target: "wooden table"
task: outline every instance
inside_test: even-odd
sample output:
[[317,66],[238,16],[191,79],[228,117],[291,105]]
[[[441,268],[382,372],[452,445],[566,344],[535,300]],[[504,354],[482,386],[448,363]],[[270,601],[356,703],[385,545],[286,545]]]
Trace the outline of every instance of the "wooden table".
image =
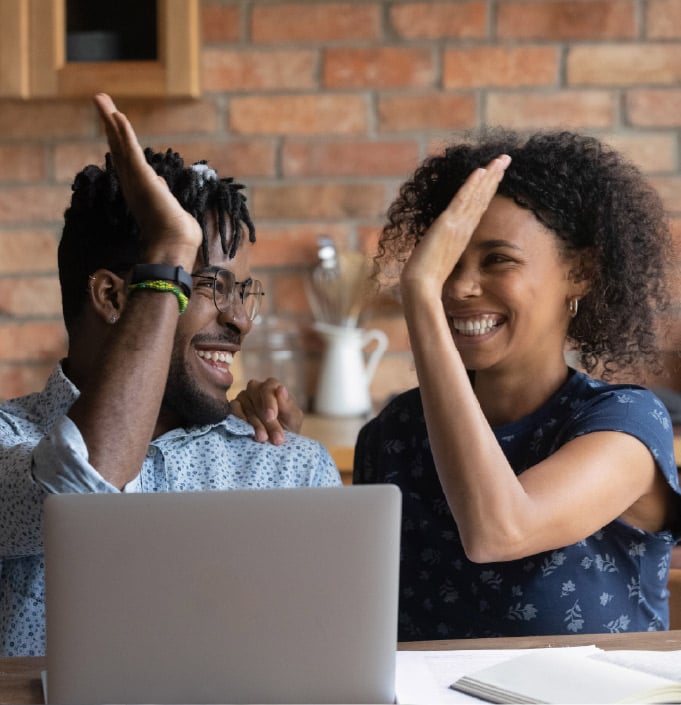
[[398,650],[447,650],[480,649],[535,648],[543,648],[561,646],[572,646],[595,645],[605,650],[630,649],[666,651],[681,650],[681,630],[673,631],[639,632],[612,634],[591,634],[489,638],[441,640],[437,641],[405,642],[398,644]]
[[[539,648],[553,646],[595,645],[606,650],[627,649],[637,649],[666,651],[671,650],[681,650],[681,630],[665,632],[643,632],[623,634],[598,634],[478,639],[470,639],[417,642],[406,642],[398,645],[398,650],[434,650]],[[0,658],[0,703],[13,703],[18,705],[43,703],[41,680],[41,671],[46,669],[46,660],[42,657],[21,657],[19,658]]]

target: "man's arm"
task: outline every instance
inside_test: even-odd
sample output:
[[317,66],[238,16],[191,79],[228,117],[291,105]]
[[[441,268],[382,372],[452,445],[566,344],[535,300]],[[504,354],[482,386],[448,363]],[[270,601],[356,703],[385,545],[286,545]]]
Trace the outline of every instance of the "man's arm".
[[[122,307],[120,320],[110,327],[107,342],[98,365],[98,373],[78,382],[81,395],[68,414],[78,427],[88,449],[90,462],[108,482],[120,489],[138,474],[155,427],[166,383],[174,336],[179,314],[178,303],[174,295],[142,290],[128,297],[124,284],[119,282]],[[114,165],[127,203],[138,223],[146,243],[146,262],[168,264],[192,271],[201,241],[201,230],[196,220],[183,209],[165,183],[147,163],[132,127],[126,117],[117,111],[113,101],[105,94],[98,94],[94,99],[105,127]],[[118,284],[112,279],[112,288]]]

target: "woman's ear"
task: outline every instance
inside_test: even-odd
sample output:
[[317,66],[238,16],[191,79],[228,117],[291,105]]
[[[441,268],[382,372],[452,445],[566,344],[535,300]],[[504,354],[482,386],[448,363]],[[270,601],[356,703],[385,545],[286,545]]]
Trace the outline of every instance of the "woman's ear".
[[125,279],[106,269],[100,269],[89,275],[88,280],[88,292],[89,300],[95,314],[108,324],[115,324],[119,319],[127,299],[127,285]]

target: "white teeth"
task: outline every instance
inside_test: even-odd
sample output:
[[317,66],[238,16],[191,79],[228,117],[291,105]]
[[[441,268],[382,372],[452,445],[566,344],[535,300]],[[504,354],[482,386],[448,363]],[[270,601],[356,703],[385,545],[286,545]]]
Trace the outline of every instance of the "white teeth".
[[198,356],[204,359],[209,361],[220,362],[224,363],[231,364],[233,360],[233,354],[229,352],[223,351],[213,351],[197,350]]
[[482,316],[481,318],[475,319],[453,319],[452,323],[456,331],[464,335],[473,336],[486,334],[496,327],[498,323],[494,317],[488,316]]

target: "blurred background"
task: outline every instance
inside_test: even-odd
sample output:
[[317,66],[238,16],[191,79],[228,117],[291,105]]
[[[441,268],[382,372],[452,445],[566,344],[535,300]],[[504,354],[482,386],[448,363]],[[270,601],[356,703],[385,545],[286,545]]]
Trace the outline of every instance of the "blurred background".
[[[267,291],[263,323],[303,367],[301,397],[313,398],[322,344],[311,327],[314,317],[305,282],[319,263],[319,237],[331,238],[337,250],[372,255],[387,206],[403,180],[425,155],[473,127],[502,124],[522,130],[565,127],[593,134],[618,148],[642,168],[663,198],[681,243],[681,2],[677,0],[490,0],[408,1],[138,0],[131,2],[100,3],[53,0],[0,0],[0,395],[2,399],[38,390],[66,347],[56,269],[56,248],[74,174],[88,163],[102,164],[106,147],[90,97],[95,90],[109,91],[137,128],[143,145],[178,150],[189,162],[205,158],[222,174],[244,182],[259,240],[252,251],[252,267]],[[385,292],[363,304],[356,325],[385,331],[389,342],[369,385],[376,410],[393,394],[416,384],[406,333],[397,299]],[[640,380],[681,391],[681,287],[679,302],[659,324],[669,372],[664,380]],[[109,17],[88,17],[89,7],[111,5]],[[252,335],[253,361],[265,332]]]

